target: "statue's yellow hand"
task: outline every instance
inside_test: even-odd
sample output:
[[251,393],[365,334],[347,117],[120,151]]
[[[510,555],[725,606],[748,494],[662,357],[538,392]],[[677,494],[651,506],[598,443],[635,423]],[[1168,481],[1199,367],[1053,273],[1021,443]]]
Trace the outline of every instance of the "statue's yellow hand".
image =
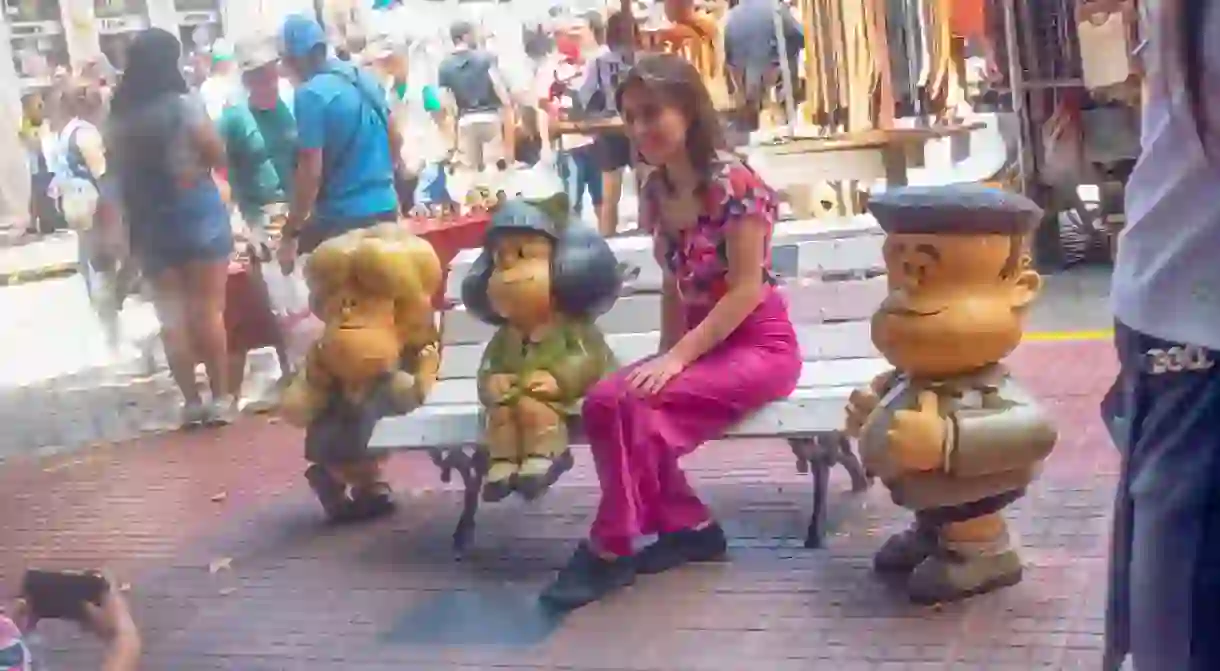
[[526,385],[528,390],[533,394],[547,398],[557,397],[560,393],[560,389],[557,380],[548,372],[539,370],[532,373],[529,377]]
[[403,413],[409,412],[420,406],[423,400],[416,382],[416,378],[409,373],[400,370],[395,372],[390,380],[390,392],[394,402],[395,409]]
[[848,403],[845,409],[846,416],[845,429],[846,434],[853,438],[859,438],[863,432],[863,429],[872,413],[879,404],[879,397],[870,390],[862,389],[857,389],[850,394]]
[[887,435],[889,453],[894,462],[903,470],[918,472],[931,471],[943,468],[947,425],[945,419],[939,415],[939,399],[934,391],[924,391],[919,394],[916,410],[898,410],[893,414]]
[[507,396],[517,383],[517,376],[508,374],[494,374],[489,377],[486,384],[488,393],[492,400],[498,402],[502,401]]
[[295,426],[306,428],[321,411],[325,400],[325,391],[315,388],[304,374],[298,374],[284,392],[281,398],[279,409],[279,413],[286,421]]

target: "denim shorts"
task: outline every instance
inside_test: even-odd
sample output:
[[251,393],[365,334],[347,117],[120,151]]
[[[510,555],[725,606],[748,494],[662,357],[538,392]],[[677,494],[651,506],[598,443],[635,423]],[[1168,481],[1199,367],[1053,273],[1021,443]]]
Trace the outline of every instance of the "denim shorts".
[[221,200],[215,186],[208,180],[198,186],[183,190],[172,207],[147,221],[138,216],[132,219],[131,241],[133,250],[145,275],[151,278],[166,270],[194,263],[209,263],[226,261],[231,255],[234,247],[229,211]]

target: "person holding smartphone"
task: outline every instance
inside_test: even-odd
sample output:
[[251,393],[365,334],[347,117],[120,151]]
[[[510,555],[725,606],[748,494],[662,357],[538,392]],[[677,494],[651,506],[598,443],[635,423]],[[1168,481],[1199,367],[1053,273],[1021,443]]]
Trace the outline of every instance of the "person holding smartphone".
[[[108,582],[106,591],[98,604],[86,602],[83,607],[83,616],[80,621],[82,628],[96,636],[105,645],[105,654],[100,671],[133,671],[138,669],[142,650],[141,637],[132,617],[127,603],[112,582]],[[0,668],[24,671],[33,668],[35,662],[22,639],[30,634],[37,624],[36,610],[28,600],[20,597],[9,611],[11,619],[0,614]]]

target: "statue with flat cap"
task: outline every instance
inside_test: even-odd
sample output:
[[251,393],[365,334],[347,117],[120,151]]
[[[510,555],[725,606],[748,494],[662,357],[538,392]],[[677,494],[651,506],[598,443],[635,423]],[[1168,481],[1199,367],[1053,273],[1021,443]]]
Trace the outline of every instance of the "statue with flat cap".
[[981,186],[896,188],[872,197],[868,207],[886,234],[883,251],[888,274],[888,295],[872,318],[872,341],[894,369],[875,378],[868,389],[853,391],[847,409],[847,433],[858,438],[864,466],[887,486],[895,503],[915,512],[912,527],[888,539],[875,556],[876,571],[905,577],[910,598],[921,604],[953,601],[1015,584],[1022,578],[1022,563],[1001,511],[1023,495],[1056,443],[1056,430],[1031,396],[1017,384],[1001,361],[1021,343],[1024,317],[1041,288],[1041,277],[1031,268],[1027,241],[1043,215],[1037,205],[1023,196]]

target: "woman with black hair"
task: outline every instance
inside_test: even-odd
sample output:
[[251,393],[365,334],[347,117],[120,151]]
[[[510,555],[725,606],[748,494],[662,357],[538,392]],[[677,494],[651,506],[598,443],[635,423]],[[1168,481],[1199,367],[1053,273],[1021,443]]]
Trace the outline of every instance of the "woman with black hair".
[[1145,80],[1141,155],[1127,186],[1127,225],[1120,238],[1112,286],[1120,375],[1102,405],[1122,458],[1116,505],[1108,608],[1105,671],[1117,671],[1129,653],[1137,671],[1189,671],[1220,668],[1220,366],[1220,267],[1213,256],[1220,248],[1220,204],[1215,195],[1220,186],[1220,46],[1204,36],[1220,34],[1220,3],[1203,0],[1169,0],[1149,6],[1143,27],[1146,40],[1136,53],[1142,58]]
[[[188,87],[179,68],[181,46],[177,38],[164,30],[152,29],[141,32],[131,43],[126,60],[129,65],[115,91],[112,102],[107,154],[116,170],[131,237],[131,250],[153,290],[154,301],[162,327],[161,335],[172,375],[184,398],[183,427],[230,423],[235,417],[235,399],[228,395],[226,334],[223,316],[228,260],[234,247],[228,210],[212,173],[226,165],[225,149],[201,99],[188,93]],[[195,367],[200,360],[205,364],[212,393],[210,404],[205,405],[196,386]]]

